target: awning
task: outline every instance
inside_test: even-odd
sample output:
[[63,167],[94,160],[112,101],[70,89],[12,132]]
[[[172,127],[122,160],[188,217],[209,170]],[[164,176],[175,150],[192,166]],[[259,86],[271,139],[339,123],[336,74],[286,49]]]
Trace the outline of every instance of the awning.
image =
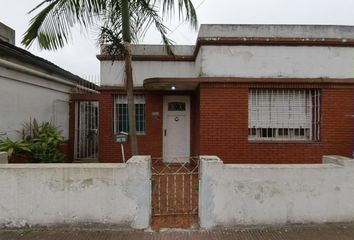
[[200,78],[148,78],[150,79],[145,79],[143,85],[144,89],[154,91],[192,91],[196,90],[200,82]]

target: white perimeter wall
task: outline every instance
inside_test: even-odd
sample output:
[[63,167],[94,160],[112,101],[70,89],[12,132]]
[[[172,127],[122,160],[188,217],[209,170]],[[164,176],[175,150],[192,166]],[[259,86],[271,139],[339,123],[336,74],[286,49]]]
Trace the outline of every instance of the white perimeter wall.
[[5,137],[9,137],[15,140],[18,136],[18,131],[22,130],[22,123],[29,122],[30,118],[36,118],[38,122],[49,121],[53,123],[63,131],[63,135],[67,140],[69,129],[69,109],[70,87],[47,80],[0,67],[0,135],[6,133]]
[[210,228],[219,226],[223,227],[241,225],[287,224],[294,223],[314,223],[354,221],[354,160],[336,156],[325,156],[323,160],[324,164],[293,165],[289,164],[279,165],[267,164],[263,165],[257,164],[250,165],[244,164],[224,164],[219,158],[212,156],[203,156],[201,159],[199,197],[199,214],[201,227]]
[[67,224],[93,224],[109,224],[140,229],[149,227],[151,204],[150,161],[150,156],[135,156],[125,164],[0,164],[0,227],[23,227],[27,225],[32,226],[36,225],[45,226]]

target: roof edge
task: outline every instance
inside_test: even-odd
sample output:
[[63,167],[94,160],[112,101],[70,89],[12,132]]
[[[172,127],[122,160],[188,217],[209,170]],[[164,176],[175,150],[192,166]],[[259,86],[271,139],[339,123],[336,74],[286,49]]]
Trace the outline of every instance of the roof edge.
[[[295,38],[265,37],[204,37],[199,37],[197,40],[196,46],[193,54],[189,55],[142,55],[136,54],[132,56],[134,61],[195,61],[198,54],[201,46],[322,46],[345,47],[354,47],[354,39],[328,38]],[[99,61],[115,60],[121,61],[125,58],[121,55],[117,55],[100,54],[96,55],[96,56]]]

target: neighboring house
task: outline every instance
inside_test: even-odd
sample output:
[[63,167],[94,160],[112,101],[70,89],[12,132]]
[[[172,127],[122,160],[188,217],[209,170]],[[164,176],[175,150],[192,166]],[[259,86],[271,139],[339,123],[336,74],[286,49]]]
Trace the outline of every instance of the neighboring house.
[[69,108],[70,94],[74,92],[94,92],[95,85],[90,83],[42,58],[36,56],[14,45],[15,41],[15,31],[0,23],[0,137],[6,138],[17,139],[24,123],[28,122],[34,118],[39,122],[48,121],[61,129],[64,137],[67,141],[69,134]]
[[[136,124],[138,133],[139,153],[163,158],[168,161],[185,161],[189,156],[202,155],[217,155],[227,163],[312,163],[321,162],[322,155],[337,155],[351,156],[353,143],[354,61],[354,26],[261,25],[202,25],[195,46],[175,46],[175,56],[168,56],[161,45],[136,45],[133,50],[133,66],[136,100]],[[100,94],[73,95],[72,100],[99,105],[99,113],[95,113],[95,131],[99,127],[98,144],[98,155],[101,162],[121,162],[120,144],[115,143],[114,135],[122,131],[128,131],[127,108],[124,86],[124,62],[121,56],[109,56],[103,52],[96,57],[101,61],[101,81]],[[75,121],[71,120],[71,140],[75,136],[74,131]],[[78,158],[81,150],[76,149],[74,158]],[[129,155],[130,147],[126,144],[125,149]]]

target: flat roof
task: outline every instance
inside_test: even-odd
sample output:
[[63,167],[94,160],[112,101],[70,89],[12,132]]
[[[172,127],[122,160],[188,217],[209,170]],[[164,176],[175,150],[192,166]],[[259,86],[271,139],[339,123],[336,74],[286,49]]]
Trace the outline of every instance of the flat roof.
[[[350,47],[354,47],[354,26],[332,25],[285,25],[263,24],[201,24],[195,45],[173,45],[174,55],[169,55],[163,45],[153,45],[137,44],[132,46],[133,61],[194,61],[198,53],[200,47],[204,45],[264,45],[305,46],[327,46]],[[110,60],[123,60],[123,56],[119,55],[110,55],[101,50],[101,53],[96,56],[100,61]]]
[[263,24],[201,24],[199,31],[198,38],[206,38],[229,37],[263,38],[322,38],[345,39],[354,39],[354,26],[334,25],[305,25]]

